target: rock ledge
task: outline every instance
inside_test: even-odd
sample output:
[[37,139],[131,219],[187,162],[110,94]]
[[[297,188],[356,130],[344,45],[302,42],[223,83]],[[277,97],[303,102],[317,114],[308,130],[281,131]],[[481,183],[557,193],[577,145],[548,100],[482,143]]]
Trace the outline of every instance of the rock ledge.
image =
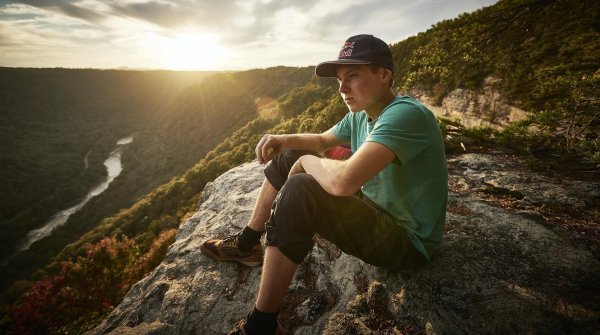
[[[464,184],[464,192],[450,192],[445,240],[441,249],[426,268],[411,275],[390,272],[373,267],[342,253],[329,243],[317,238],[317,245],[299,268],[281,314],[281,321],[291,334],[392,334],[415,333],[438,334],[505,333],[562,333],[591,334],[600,330],[600,296],[598,288],[600,281],[600,263],[590,250],[569,243],[551,230],[525,215],[491,205],[468,190],[486,183],[520,193],[524,201],[535,203],[563,202],[573,206],[587,206],[598,202],[600,185],[586,185],[556,180],[525,172],[511,173],[512,166],[490,155],[469,154],[449,160],[454,176]],[[252,308],[262,269],[243,267],[233,263],[219,263],[200,255],[199,246],[206,238],[227,235],[240,229],[249,217],[262,180],[262,169],[256,161],[232,169],[206,186],[199,211],[182,225],[163,262],[152,272],[133,287],[119,306],[89,334],[224,334]]]

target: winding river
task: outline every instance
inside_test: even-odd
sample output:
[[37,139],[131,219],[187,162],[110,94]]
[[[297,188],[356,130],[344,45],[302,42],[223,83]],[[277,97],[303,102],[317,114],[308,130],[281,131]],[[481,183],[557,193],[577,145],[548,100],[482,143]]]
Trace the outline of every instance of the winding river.
[[[30,231],[18,247],[18,251],[26,251],[34,243],[51,234],[53,230],[60,226],[64,225],[70,216],[82,208],[89,200],[105,191],[113,180],[121,174],[122,170],[121,155],[124,146],[132,142],[134,137],[131,136],[121,139],[117,143],[117,148],[111,152],[109,156],[104,162],[108,175],[103,181],[91,189],[81,201],[75,205],[56,214],[46,223],[40,228]],[[87,155],[84,163],[87,163]]]

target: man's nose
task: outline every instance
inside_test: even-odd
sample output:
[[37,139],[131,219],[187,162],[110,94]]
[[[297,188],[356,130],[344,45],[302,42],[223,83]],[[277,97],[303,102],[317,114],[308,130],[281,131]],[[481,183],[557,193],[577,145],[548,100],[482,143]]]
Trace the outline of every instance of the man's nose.
[[340,81],[339,84],[339,92],[342,93],[347,93],[349,90],[347,83],[344,81]]

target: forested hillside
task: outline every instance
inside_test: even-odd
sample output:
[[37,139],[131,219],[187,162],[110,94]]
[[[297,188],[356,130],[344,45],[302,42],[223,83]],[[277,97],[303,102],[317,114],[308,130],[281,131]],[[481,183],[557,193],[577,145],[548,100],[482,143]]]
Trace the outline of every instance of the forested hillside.
[[[69,224],[55,235],[61,242],[74,241],[77,233],[84,236],[68,246],[45,268],[41,262],[34,277],[14,283],[5,298],[11,304],[25,291],[17,303],[4,306],[7,314],[2,327],[23,331],[49,328],[51,333],[79,332],[92,326],[116,305],[132,285],[160,262],[180,222],[196,209],[204,185],[230,168],[253,159],[255,144],[263,133],[319,132],[331,127],[347,110],[337,93],[334,80],[311,79],[313,68],[298,69],[277,68],[264,70],[211,75],[166,100],[144,125],[125,129],[114,137],[134,133],[134,141],[124,154],[123,182],[112,187],[73,218],[79,228]],[[460,144],[476,143],[488,146],[507,146],[522,153],[551,152],[558,162],[576,159],[598,169],[600,148],[599,129],[600,4],[592,1],[522,1],[510,0],[437,24],[428,31],[395,44],[392,48],[396,63],[395,88],[404,93],[416,88],[427,90],[439,100],[455,88],[481,89],[484,78],[492,75],[500,80],[496,90],[530,112],[530,118],[501,132],[488,129],[466,129],[454,120],[439,120],[442,131],[453,134],[447,143],[447,150],[462,150]],[[41,241],[34,248],[13,278],[23,278],[37,267],[31,265],[33,252],[46,253],[42,258],[47,261],[59,251],[45,252],[49,246]],[[116,199],[123,196],[126,189],[140,199],[123,210],[103,198]],[[149,182],[162,182],[158,188],[150,187]],[[206,108],[213,112],[208,114],[194,112]],[[171,179],[167,171],[181,174]]]
[[600,162],[600,142],[598,138],[600,111],[600,6],[597,1],[589,0],[576,1],[560,0],[507,0],[469,14],[464,14],[455,19],[440,22],[427,31],[396,44],[392,48],[398,70],[395,74],[396,86],[402,91],[408,92],[415,88],[426,89],[439,103],[451,91],[456,88],[480,89],[485,78],[490,76],[498,79],[495,88],[516,105],[530,112],[530,117],[527,121],[513,125],[505,135],[505,141],[516,142],[533,151],[543,149],[558,150],[567,156],[581,155],[592,161]]
[[[257,102],[271,100],[290,88],[305,85],[312,76],[312,69],[279,67],[266,70],[256,70],[233,73],[194,73],[155,71],[131,71],[3,69],[2,83],[8,88],[0,94],[5,101],[2,126],[6,128],[2,140],[11,150],[3,151],[2,198],[7,200],[3,208],[2,235],[2,260],[15,252],[14,248],[27,231],[48,220],[50,216],[84,195],[107,172],[102,164],[120,137],[133,135],[134,139],[122,155],[124,170],[108,190],[91,200],[50,237],[33,244],[29,250],[17,254],[2,266],[3,277],[0,286],[5,289],[13,280],[43,266],[67,244],[76,240],[106,217],[110,217],[156,187],[186,170],[226,137],[257,115]],[[90,168],[84,169],[84,161],[87,156]],[[9,201],[14,195],[19,201]],[[32,86],[30,92],[23,88]]]
[[[146,125],[161,102],[161,96],[169,96],[203,77],[204,73],[142,72],[51,69],[16,69],[2,68],[0,72],[0,127],[0,143],[4,144],[0,156],[1,163],[0,182],[3,186],[0,191],[0,257],[4,259],[28,230],[39,225],[51,215],[85,194],[106,172],[102,163],[114,148],[117,140],[134,132],[137,124]],[[87,159],[88,166],[86,170],[83,162]]]
[[[159,71],[110,71],[51,69],[46,70],[24,69],[0,69],[0,102],[3,108],[0,123],[4,127],[0,140],[7,145],[0,155],[3,168],[1,172],[0,209],[0,256],[5,257],[25,232],[39,225],[51,215],[85,194],[106,172],[102,163],[119,138],[135,135],[130,154],[126,154],[124,164],[128,166],[118,184],[122,190],[110,189],[115,194],[131,193],[131,197],[116,201],[111,208],[103,209],[108,205],[94,198],[93,221],[111,214],[117,209],[129,206],[131,201],[185,170],[233,130],[242,126],[256,115],[255,96],[275,98],[288,89],[306,83],[312,75],[308,69],[275,68],[268,71],[258,70],[212,76],[204,82],[205,73],[194,73]],[[83,169],[87,157],[89,168]]]

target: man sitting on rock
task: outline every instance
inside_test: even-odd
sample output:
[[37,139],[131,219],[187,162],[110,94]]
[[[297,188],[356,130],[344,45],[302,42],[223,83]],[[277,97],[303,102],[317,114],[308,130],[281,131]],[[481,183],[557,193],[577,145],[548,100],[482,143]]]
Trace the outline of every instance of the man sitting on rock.
[[[239,322],[230,334],[284,334],[277,320],[277,314],[298,266],[313,247],[313,237],[315,233],[332,242],[344,252],[375,266],[396,270],[414,268],[425,264],[441,242],[447,203],[447,168],[441,132],[432,113],[418,101],[406,96],[395,96],[391,89],[393,78],[393,61],[390,48],[385,42],[371,35],[358,35],[349,38],[344,44],[337,60],[320,63],[315,69],[319,77],[336,77],[339,83],[339,91],[350,112],[331,129],[321,134],[264,135],[256,147],[257,160],[263,164],[269,162],[265,169],[265,178],[250,221],[242,231],[233,236],[204,242],[200,250],[206,255],[222,261],[233,260],[248,266],[259,266],[263,261],[263,248],[259,240],[266,229],[266,245],[263,270],[256,304],[245,320]],[[353,154],[348,160],[331,160],[312,153],[325,151],[349,141]]]

